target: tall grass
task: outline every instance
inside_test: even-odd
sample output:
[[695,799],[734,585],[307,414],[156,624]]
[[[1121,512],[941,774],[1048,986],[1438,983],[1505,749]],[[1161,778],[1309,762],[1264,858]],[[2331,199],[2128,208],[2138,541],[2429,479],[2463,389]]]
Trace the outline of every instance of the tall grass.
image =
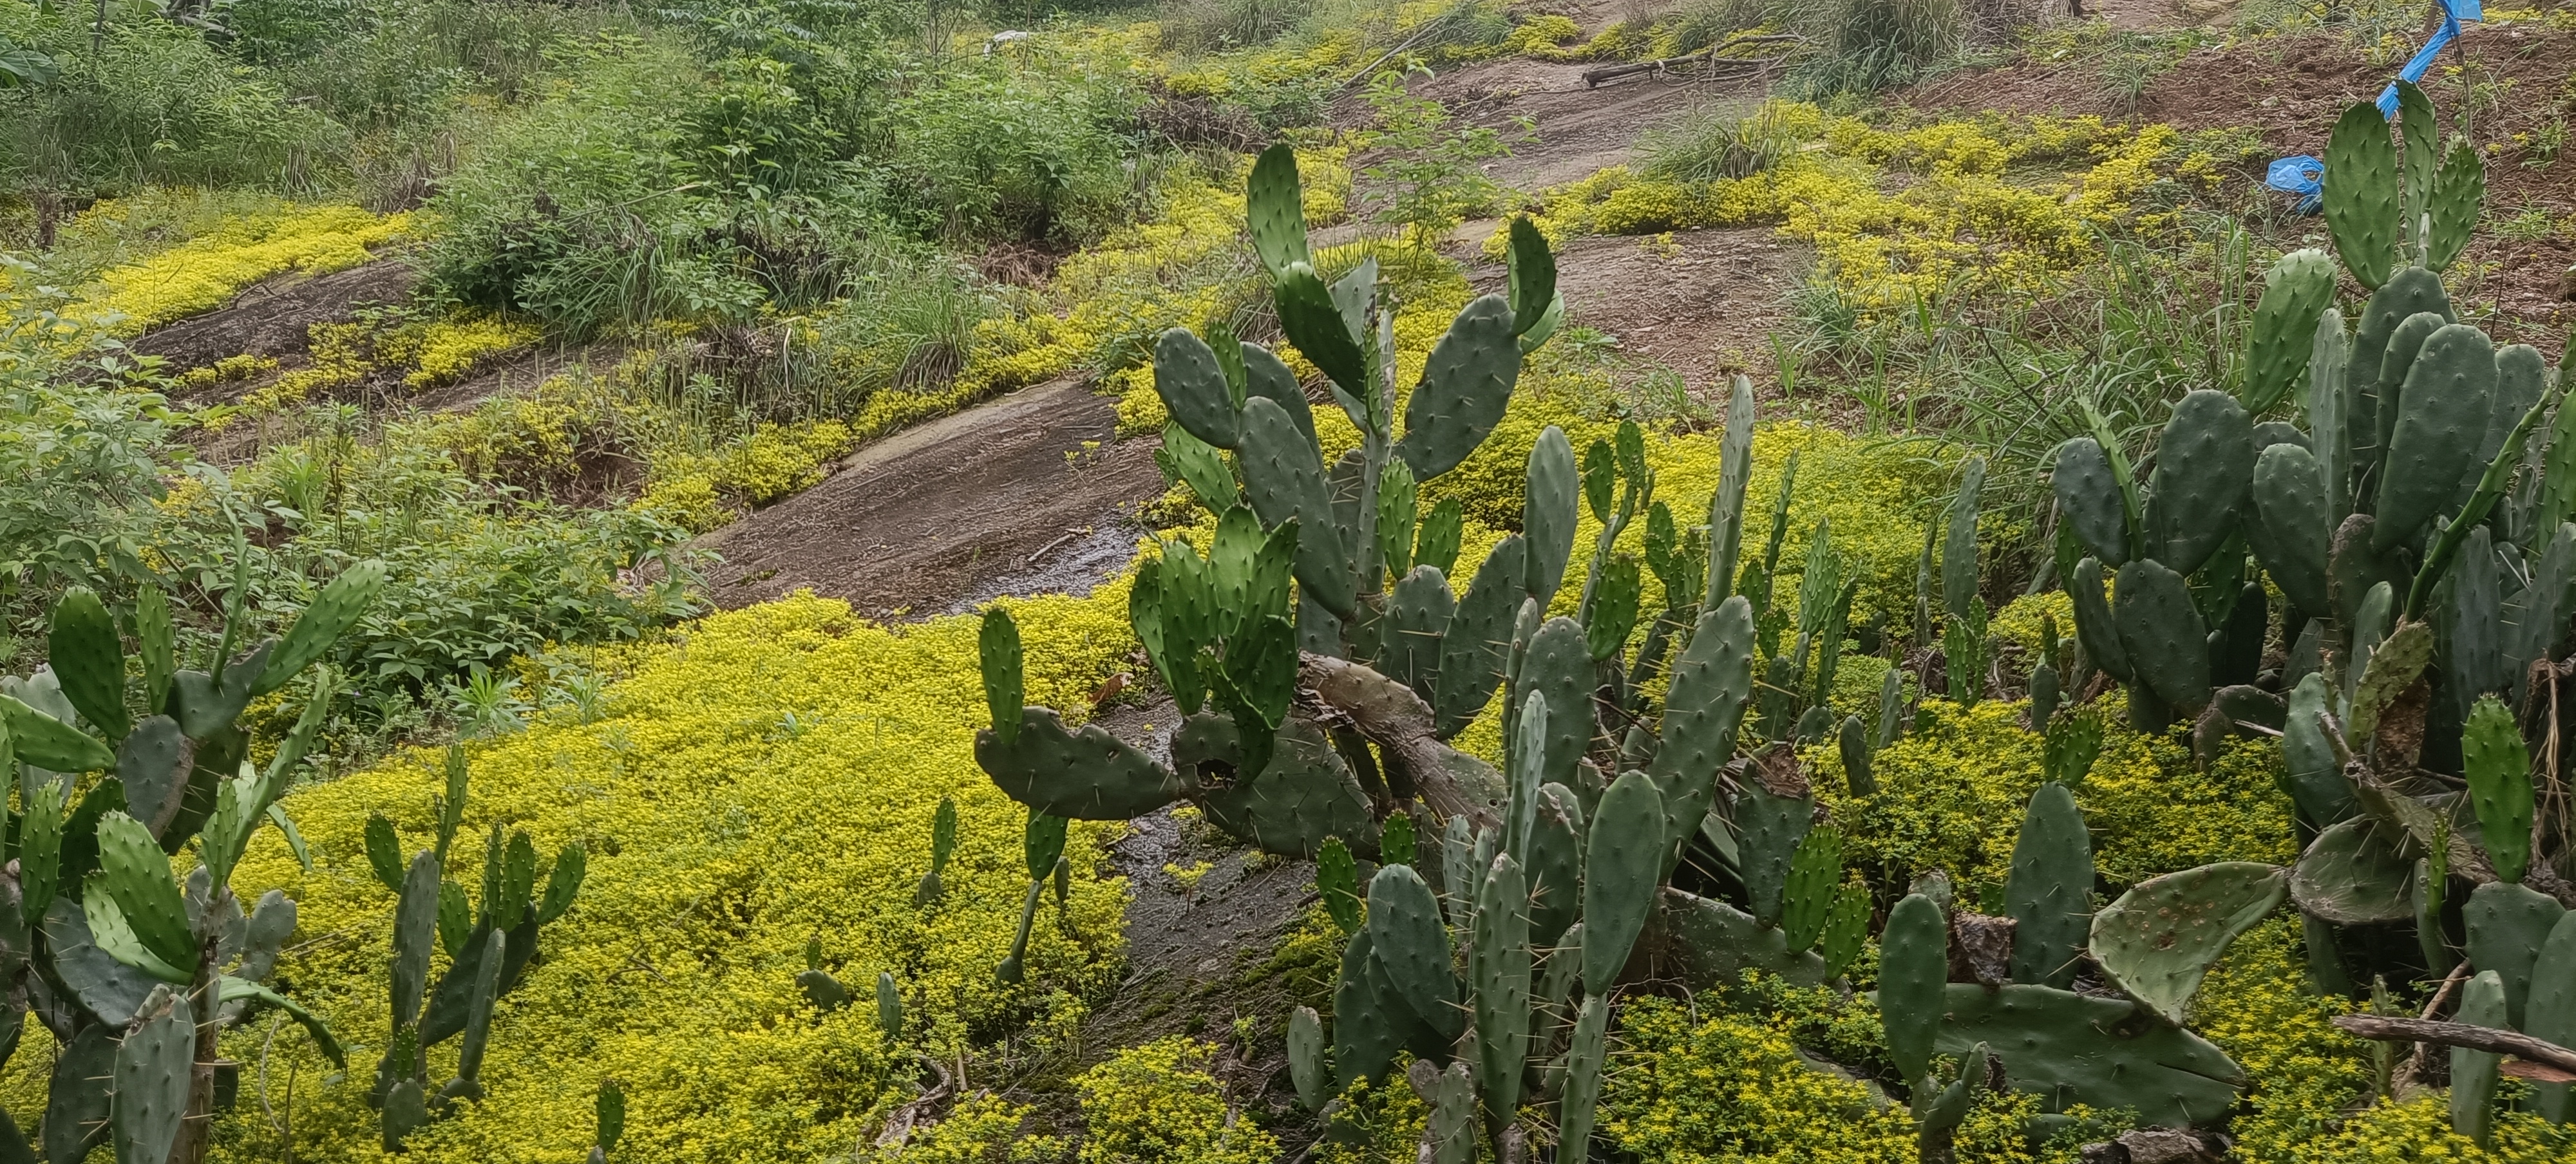
[[1996,14],[2028,12],[2034,0],[1687,0],[1672,16],[1674,43],[1690,50],[1718,43],[1735,32],[1758,29],[1804,37],[1781,84],[1782,93],[1807,99],[1843,93],[1869,93],[1908,84],[1961,53],[1975,31],[2001,18]]
[[1989,457],[1988,505],[2036,531],[2043,527],[2051,502],[2044,476],[2056,445],[2089,431],[2082,410],[2087,401],[2110,418],[2133,457],[2149,457],[2172,402],[2196,387],[2230,388],[2239,381],[2247,301],[2259,282],[2250,237],[2231,217],[2194,213],[2180,232],[2155,242],[2104,237],[2101,261],[2083,268],[2068,287],[2041,299],[1954,291],[1923,297],[1903,311],[1875,318],[1858,311],[1820,282],[1802,288],[1791,302],[1804,376],[1834,385],[1862,405],[1869,429],[1904,440],[1965,447]]
[[1653,128],[1640,137],[1638,149],[1644,171],[1654,177],[1692,183],[1745,178],[1768,170],[1798,150],[1801,139],[1785,125],[1773,107],[1767,103],[1749,110],[1723,105],[1699,110],[1672,124]]
[[115,196],[149,184],[247,186],[293,193],[310,193],[328,183],[349,139],[345,129],[320,112],[291,100],[287,89],[269,76],[238,69],[195,31],[156,21],[112,22],[93,48],[86,22],[59,12],[31,22],[24,34],[32,46],[50,54],[62,72],[49,84],[0,90],[0,171],[39,202]]

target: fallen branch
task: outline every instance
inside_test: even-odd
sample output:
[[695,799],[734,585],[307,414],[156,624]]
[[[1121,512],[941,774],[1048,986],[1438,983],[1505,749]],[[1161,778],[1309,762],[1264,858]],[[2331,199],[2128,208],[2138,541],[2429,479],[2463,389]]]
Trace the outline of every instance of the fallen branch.
[[[1422,801],[1442,820],[1462,814],[1480,826],[1498,823],[1492,800],[1481,790],[1468,788],[1460,776],[1467,765],[1484,769],[1483,763],[1449,748],[1435,736],[1433,711],[1412,689],[1356,662],[1307,652],[1302,655],[1299,681],[1320,701],[1348,717],[1352,727],[1402,763]],[[1489,768],[1478,776],[1490,776]]]
[[2576,1072],[2576,1050],[2516,1032],[2464,1023],[2358,1014],[2333,1017],[2334,1026],[2358,1037],[2380,1041],[2407,1041],[2436,1044],[2510,1055],[2565,1071]]

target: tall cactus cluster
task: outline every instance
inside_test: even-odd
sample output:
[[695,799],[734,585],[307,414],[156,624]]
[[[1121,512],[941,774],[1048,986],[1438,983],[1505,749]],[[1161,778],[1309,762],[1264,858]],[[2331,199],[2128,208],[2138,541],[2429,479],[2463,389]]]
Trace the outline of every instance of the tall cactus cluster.
[[[2142,476],[2104,418],[2057,450],[2052,479],[2081,652],[2071,681],[2093,668],[2126,685],[2132,720],[2149,729],[2189,715],[2204,739],[2233,732],[2278,733],[2305,851],[2282,882],[2304,919],[2311,977],[2324,990],[2388,999],[2385,983],[2459,979],[2457,1020],[2570,1044],[2576,1029],[2576,856],[2564,817],[2535,812],[2535,776],[2563,788],[2554,750],[2571,617],[2576,605],[2576,410],[2566,407],[2567,377],[2530,346],[2498,344],[2457,317],[2438,274],[2465,246],[2483,194],[2478,155],[2465,141],[2442,154],[2434,110],[2419,89],[2401,83],[2402,148],[2375,106],[2357,103],[2335,126],[2327,162],[2325,214],[2342,267],[2369,295],[2355,328],[2334,305],[2338,268],[2323,250],[2296,251],[2273,267],[2251,325],[2241,392],[2193,391],[2176,404]],[[2105,925],[2129,926],[2120,904],[2095,917],[2087,953],[2137,1006],[2172,1019],[2206,960],[2136,978],[2136,935],[2106,944]],[[2221,946],[2239,918],[2270,908],[2271,876],[2214,866],[2142,884],[2205,897],[2191,910]],[[2493,1052],[2452,1050],[2454,1126],[2484,1140],[2498,1070]],[[1963,1049],[1985,1004],[1949,998],[1943,1045]],[[2278,676],[2261,678],[2272,591],[2279,595],[2284,656]],[[2544,1084],[2536,1107],[2562,1123],[2570,1114],[2566,1084]],[[1932,957],[1889,938],[1887,965]]]
[[[67,591],[52,613],[46,666],[31,677],[0,679],[0,796],[18,792],[6,840],[15,860],[0,875],[1,1062],[19,1045],[18,1030],[32,1013],[59,1045],[38,1140],[47,1160],[78,1160],[100,1143],[113,1142],[118,1160],[191,1163],[205,1158],[211,1113],[232,1103],[239,1066],[222,1058],[217,1036],[257,1008],[276,1007],[302,1023],[329,1058],[343,1060],[337,1040],[312,1013],[265,985],[296,922],[294,902],[271,890],[245,910],[228,883],[256,828],[273,822],[300,858],[305,850],[279,800],[323,724],[333,685],[327,668],[314,679],[300,718],[265,769],[248,762],[250,737],[239,721],[250,700],[289,687],[359,618],[384,583],[384,568],[372,561],[353,567],[325,586],[282,637],[251,647],[241,641],[246,578],[236,578],[222,640],[203,669],[183,667],[167,598],[150,585],[140,591],[131,628],[140,650],[129,657],[121,629],[97,595],[83,587]],[[33,1160],[31,1144],[0,1112],[0,1160]],[[193,844],[200,865],[183,881],[172,876],[171,858]]]
[[[1325,908],[1348,933],[1331,1026],[1304,1010],[1287,1023],[1294,1082],[1312,1108],[1411,1055],[1408,1082],[1430,1106],[1426,1159],[1527,1159],[1553,1138],[1563,1160],[1580,1158],[1599,1088],[1614,987],[1650,971],[1713,987],[1755,967],[1811,985],[1835,979],[1864,948],[1870,901],[1843,873],[1839,832],[1825,826],[1791,744],[1834,732],[1825,707],[1853,593],[1826,530],[1815,531],[1794,626],[1771,598],[1788,513],[1785,487],[1758,564],[1741,561],[1754,418],[1750,380],[1732,381],[1722,478],[1702,525],[1658,499],[1642,430],[1629,423],[1579,456],[1561,429],[1547,428],[1527,452],[1522,528],[1492,548],[1461,592],[1450,582],[1461,538],[1457,503],[1422,506],[1422,488],[1472,455],[1501,419],[1525,354],[1545,342],[1561,311],[1545,241],[1525,220],[1512,223],[1507,291],[1468,303],[1435,347],[1396,424],[1392,309],[1371,261],[1327,284],[1307,246],[1293,154],[1275,147],[1251,171],[1248,213],[1287,339],[1325,376],[1359,443],[1328,462],[1302,388],[1286,363],[1256,343],[1173,330],[1157,342],[1156,386],[1171,415],[1167,459],[1219,518],[1204,550],[1171,540],[1139,567],[1130,610],[1137,635],[1182,713],[1167,766],[1095,725],[1071,730],[1053,710],[1025,705],[1017,629],[1000,609],[986,614],[982,666],[993,722],[976,740],[977,759],[998,786],[1030,808],[1032,837],[1056,818],[1127,819],[1185,799],[1216,826],[1266,851],[1316,858]],[[1503,772],[1448,745],[1501,694]],[[1686,860],[1721,889],[1741,888],[1750,910],[1671,885]],[[1584,512],[1598,524],[1576,594],[1561,596]],[[1770,745],[1737,758],[1749,715]],[[1646,611],[1647,575],[1661,583],[1662,610]],[[1641,534],[1642,560],[1619,548],[1628,532]],[[1894,690],[1876,741],[1894,733]],[[1032,910],[1043,874],[1032,843]],[[1756,708],[1758,660],[1772,681]]]

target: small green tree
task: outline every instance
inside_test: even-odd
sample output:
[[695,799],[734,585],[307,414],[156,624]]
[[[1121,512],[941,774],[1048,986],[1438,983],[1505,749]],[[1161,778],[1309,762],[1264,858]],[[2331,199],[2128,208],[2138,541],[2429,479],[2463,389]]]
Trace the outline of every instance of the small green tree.
[[1509,155],[1512,142],[1528,140],[1534,125],[1526,116],[1515,119],[1511,136],[1496,128],[1455,125],[1452,113],[1438,100],[1412,95],[1406,87],[1410,75],[1430,73],[1418,65],[1409,69],[1381,71],[1370,85],[1365,97],[1377,113],[1379,128],[1363,140],[1366,148],[1386,150],[1385,158],[1362,173],[1380,192],[1376,221],[1403,229],[1411,244],[1427,248],[1471,214],[1491,211],[1507,189],[1484,173],[1481,162]]

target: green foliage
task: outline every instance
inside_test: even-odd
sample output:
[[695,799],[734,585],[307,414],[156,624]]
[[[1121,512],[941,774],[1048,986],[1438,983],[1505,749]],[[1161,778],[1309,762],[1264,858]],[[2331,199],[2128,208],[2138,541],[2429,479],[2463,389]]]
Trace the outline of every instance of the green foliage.
[[[1453,126],[1453,116],[1438,100],[1412,96],[1407,90],[1410,75],[1393,69],[1376,75],[1365,94],[1379,121],[1369,140],[1387,156],[1362,172],[1377,188],[1377,221],[1401,229],[1411,245],[1428,247],[1465,218],[1492,212],[1505,190],[1484,173],[1480,163],[1509,153],[1514,138],[1492,128]],[[1519,126],[1518,137],[1528,137],[1532,128],[1525,122]]]
[[53,199],[116,196],[148,184],[253,186],[290,192],[311,189],[320,177],[315,164],[346,155],[348,131],[319,112],[294,100],[275,77],[234,67],[212,43],[193,29],[156,19],[112,20],[92,53],[89,9],[63,5],[20,26],[33,48],[50,54],[61,73],[48,85],[0,89],[0,173],[11,174],[16,191]]

